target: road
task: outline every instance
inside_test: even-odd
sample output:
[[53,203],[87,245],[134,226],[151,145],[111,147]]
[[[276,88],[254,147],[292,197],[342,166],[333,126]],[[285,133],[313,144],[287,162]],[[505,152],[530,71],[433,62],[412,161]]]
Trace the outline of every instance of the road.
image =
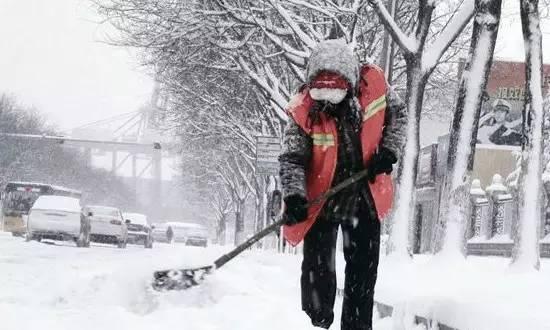
[[[5,330],[28,329],[153,329],[171,328],[199,330],[246,329],[312,329],[306,316],[301,312],[299,292],[299,271],[300,257],[261,251],[249,251],[212,275],[200,286],[188,291],[159,293],[150,289],[149,284],[153,270],[174,266],[196,266],[205,264],[215,259],[224,250],[220,247],[198,248],[178,245],[156,244],[153,249],[144,249],[138,246],[129,246],[126,250],[106,245],[93,245],[88,249],[76,248],[73,244],[57,242],[53,244],[30,242],[0,232],[0,328]],[[376,330],[389,329],[387,320],[379,321]],[[340,307],[336,305],[337,321]],[[338,324],[334,324],[332,329],[339,329]]]

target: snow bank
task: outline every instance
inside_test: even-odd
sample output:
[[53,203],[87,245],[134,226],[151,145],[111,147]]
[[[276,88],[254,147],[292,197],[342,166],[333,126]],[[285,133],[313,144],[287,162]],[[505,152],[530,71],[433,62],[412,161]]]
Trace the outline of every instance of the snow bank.
[[[406,265],[389,262],[382,258],[375,295],[376,300],[406,311],[408,315],[414,314],[439,321],[447,325],[458,329],[479,330],[491,329],[506,330],[528,329],[532,330],[543,329],[550,329],[550,315],[547,310],[550,305],[550,271],[532,272],[517,274],[510,271],[508,267],[510,260],[506,258],[486,257],[468,257],[466,261],[453,263],[429,256],[415,256],[414,262]],[[546,270],[550,264],[550,260],[542,260]],[[397,316],[394,316],[394,322],[398,322]]]

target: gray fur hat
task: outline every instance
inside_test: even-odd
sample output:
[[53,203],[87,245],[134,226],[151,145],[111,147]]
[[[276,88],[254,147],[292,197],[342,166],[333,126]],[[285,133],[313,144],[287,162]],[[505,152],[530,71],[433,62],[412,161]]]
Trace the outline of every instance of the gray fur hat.
[[338,73],[351,83],[354,89],[356,87],[359,79],[359,62],[352,49],[343,39],[334,39],[320,42],[312,51],[306,69],[306,82],[309,83],[316,77],[319,72],[324,71],[330,71]]

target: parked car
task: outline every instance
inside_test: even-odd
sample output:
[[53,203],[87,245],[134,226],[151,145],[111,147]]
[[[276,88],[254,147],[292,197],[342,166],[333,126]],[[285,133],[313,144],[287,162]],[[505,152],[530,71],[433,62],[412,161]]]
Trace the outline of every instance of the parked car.
[[117,208],[113,207],[96,205],[89,205],[84,208],[85,214],[90,218],[91,230],[90,238],[92,242],[97,242],[101,243],[114,244],[121,248],[126,248],[128,240],[128,234],[127,225],[123,218],[121,211]]
[[154,223],[156,224],[152,224],[151,229],[152,227],[152,233],[153,241],[167,243],[172,243],[173,237],[173,232],[171,227],[170,227],[165,223]]
[[55,196],[41,195],[34,203],[28,214],[26,229],[26,241],[47,239],[62,240],[66,241],[69,240],[75,241],[78,247],[89,247],[90,243],[90,219],[83,214],[79,198],[60,196]]
[[123,218],[127,224],[128,230],[128,242],[131,244],[142,244],[146,248],[152,248],[153,243],[153,239],[151,229],[147,221],[146,215],[137,213],[123,213]]
[[199,224],[194,223],[178,222],[167,222],[166,225],[173,230],[173,242],[180,243],[185,243],[186,245],[190,245],[207,247],[208,243],[208,232],[207,228]]

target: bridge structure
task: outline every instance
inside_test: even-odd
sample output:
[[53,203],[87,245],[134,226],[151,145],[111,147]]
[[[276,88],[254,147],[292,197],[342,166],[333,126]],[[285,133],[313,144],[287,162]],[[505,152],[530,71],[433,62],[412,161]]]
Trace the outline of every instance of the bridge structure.
[[1,133],[0,135],[7,138],[37,140],[47,143],[57,143],[69,147],[80,149],[86,157],[86,161],[89,166],[107,169],[119,177],[123,177],[125,182],[130,183],[136,195],[136,200],[141,200],[141,204],[149,209],[161,209],[163,202],[163,190],[166,194],[166,189],[163,189],[163,182],[169,181],[173,175],[170,174],[171,168],[167,163],[174,158],[171,151],[174,144],[174,134],[159,128],[164,124],[165,118],[161,110],[162,106],[158,86],[154,91],[149,103],[137,110],[117,115],[67,130],[64,135],[49,136],[41,135]]
[[71,138],[68,142],[71,145],[80,147],[84,152],[88,161],[91,166],[102,167],[109,170],[115,175],[123,177],[132,185],[138,199],[150,209],[160,209],[163,202],[163,182],[169,181],[171,169],[168,163],[173,157],[171,150],[174,143],[174,134],[160,128],[165,127],[164,105],[165,99],[161,97],[157,84],[152,94],[150,101],[138,110],[120,114],[71,129],[69,133]]

